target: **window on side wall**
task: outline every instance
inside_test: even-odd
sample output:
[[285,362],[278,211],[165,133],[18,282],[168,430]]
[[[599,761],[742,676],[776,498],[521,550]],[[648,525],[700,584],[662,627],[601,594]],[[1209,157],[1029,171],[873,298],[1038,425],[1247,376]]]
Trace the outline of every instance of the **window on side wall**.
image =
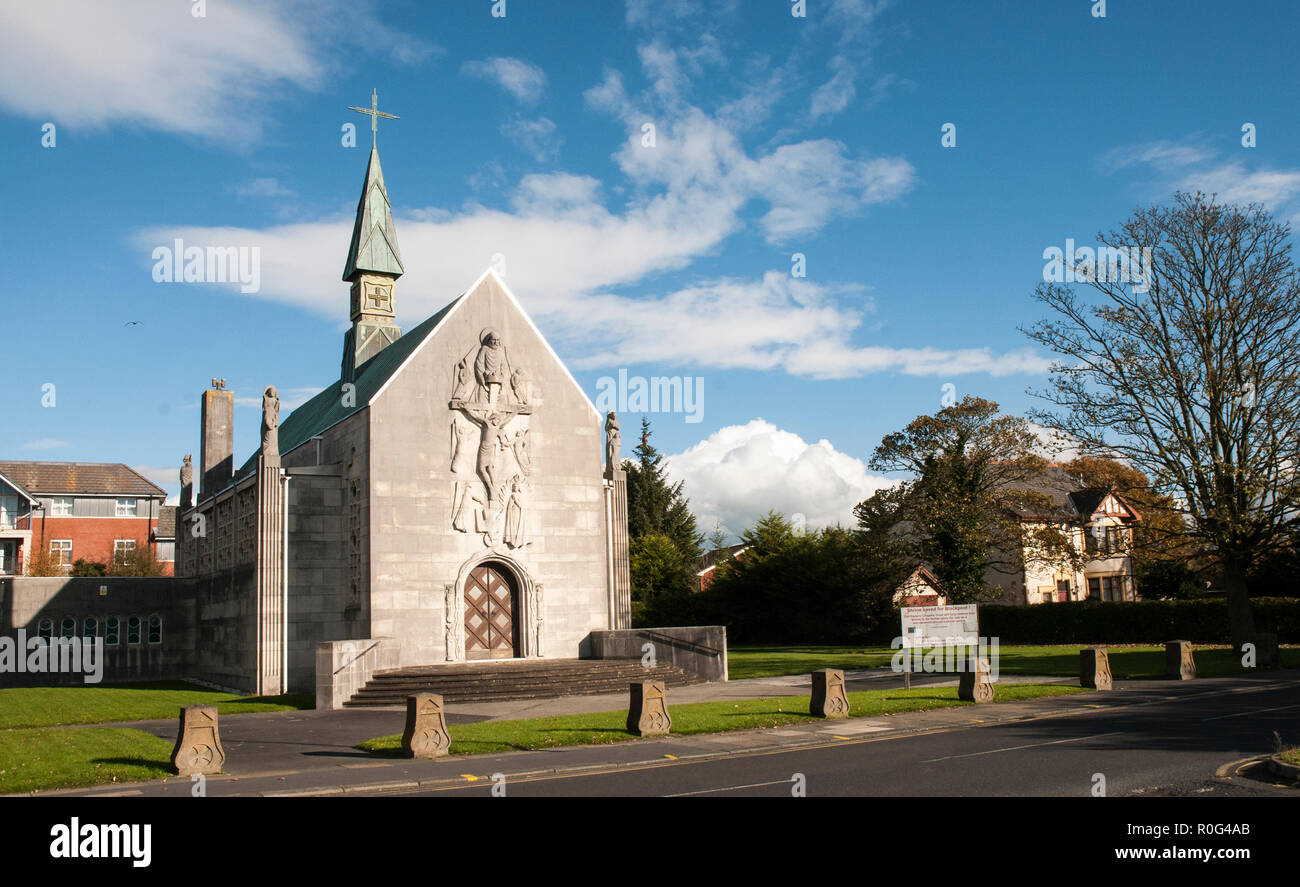
[[133,517],[137,516],[137,500],[133,498],[116,498],[115,516],[120,517]]
[[56,497],[52,499],[51,508],[51,516],[69,516],[73,515],[74,507],[74,499],[71,497]]
[[130,645],[139,645],[141,641],[141,619],[137,616],[132,616],[128,618],[127,637],[127,643]]
[[117,646],[120,642],[120,621],[119,617],[111,616],[106,619],[105,634],[105,646]]

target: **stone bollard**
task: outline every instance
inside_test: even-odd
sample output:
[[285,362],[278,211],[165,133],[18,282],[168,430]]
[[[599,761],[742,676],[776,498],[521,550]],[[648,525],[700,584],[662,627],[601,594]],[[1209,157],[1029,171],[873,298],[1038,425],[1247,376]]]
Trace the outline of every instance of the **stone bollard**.
[[446,723],[442,695],[430,693],[418,693],[407,697],[407,709],[405,729],[402,738],[402,749],[407,758],[435,758],[449,754],[451,742]]
[[666,691],[664,682],[656,680],[650,680],[630,683],[630,703],[626,726],[628,732],[638,736],[657,735],[665,735],[670,732],[672,722],[666,706]]
[[845,718],[849,716],[850,708],[846,693],[843,671],[835,669],[820,669],[812,672],[812,689],[810,705],[810,714],[816,717],[827,718]]
[[1191,641],[1172,641],[1165,644],[1166,679],[1181,680],[1190,680],[1196,678],[1196,668]]
[[216,706],[197,704],[180,708],[178,735],[171,758],[171,764],[178,776],[189,776],[199,774],[209,775],[221,773],[225,760],[225,753],[220,741],[218,723],[218,711]]
[[1112,690],[1112,674],[1109,666],[1108,651],[1107,647],[1091,647],[1080,650],[1080,686],[1094,689],[1107,691]]
[[992,702],[994,698],[994,687],[990,680],[990,667],[988,659],[976,656],[971,659],[972,669],[961,672],[959,682],[959,699],[979,703],[985,703]]
[[1281,665],[1278,638],[1275,633],[1257,633],[1255,638],[1256,654],[1256,667],[1267,669],[1280,669]]

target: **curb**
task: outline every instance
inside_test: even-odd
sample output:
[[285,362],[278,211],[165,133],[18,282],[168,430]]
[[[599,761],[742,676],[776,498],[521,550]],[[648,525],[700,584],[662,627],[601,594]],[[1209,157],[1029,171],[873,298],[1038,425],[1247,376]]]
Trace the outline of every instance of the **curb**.
[[1291,764],[1282,760],[1279,755],[1269,755],[1266,760],[1266,765],[1268,769],[1273,775],[1293,781],[1300,782],[1300,765]]

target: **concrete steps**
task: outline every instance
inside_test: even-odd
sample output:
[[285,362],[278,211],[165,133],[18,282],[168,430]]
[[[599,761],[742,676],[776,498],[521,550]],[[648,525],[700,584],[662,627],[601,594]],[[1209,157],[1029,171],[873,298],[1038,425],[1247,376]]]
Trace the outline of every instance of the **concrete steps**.
[[670,687],[699,683],[698,677],[671,666],[642,667],[638,660],[538,660],[523,662],[508,661],[412,667],[377,672],[359,692],[345,703],[345,707],[405,706],[406,696],[419,692],[430,692],[442,695],[445,703],[487,702],[626,692],[631,681],[660,680]]

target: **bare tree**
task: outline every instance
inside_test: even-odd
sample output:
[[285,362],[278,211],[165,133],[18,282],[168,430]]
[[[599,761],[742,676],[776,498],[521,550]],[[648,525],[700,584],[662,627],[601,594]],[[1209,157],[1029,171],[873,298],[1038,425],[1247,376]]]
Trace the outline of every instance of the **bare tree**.
[[1030,416],[1075,440],[1086,454],[1119,458],[1148,475],[1157,489],[1175,498],[1184,513],[1185,535],[1218,564],[1228,597],[1233,645],[1253,640],[1255,631],[1246,572],[1260,559],[1294,541],[1298,521],[1300,417],[1300,276],[1290,256],[1290,225],[1277,223],[1261,206],[1220,205],[1212,195],[1178,193],[1172,206],[1138,209],[1119,231],[1097,236],[1109,256],[1148,256],[1141,274],[1114,274],[1115,268],[1066,256],[1089,298],[1060,283],[1041,283],[1035,295],[1054,315],[1021,331],[1062,357],[1053,366],[1049,389],[1035,393],[1055,406]]

